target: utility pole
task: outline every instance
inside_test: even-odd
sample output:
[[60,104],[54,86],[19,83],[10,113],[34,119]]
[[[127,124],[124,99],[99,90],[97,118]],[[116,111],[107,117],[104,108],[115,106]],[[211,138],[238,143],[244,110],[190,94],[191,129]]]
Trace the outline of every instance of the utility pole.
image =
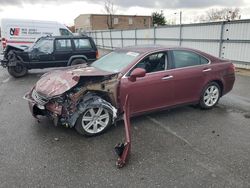
[[[179,14],[179,20],[181,26],[182,23],[182,11],[180,11]],[[177,12],[173,13],[176,15],[179,13]]]
[[180,18],[180,31],[179,42],[179,46],[181,46],[182,38],[182,11],[180,11],[180,16],[179,14]]
[[180,11],[180,26],[182,23],[182,11]]

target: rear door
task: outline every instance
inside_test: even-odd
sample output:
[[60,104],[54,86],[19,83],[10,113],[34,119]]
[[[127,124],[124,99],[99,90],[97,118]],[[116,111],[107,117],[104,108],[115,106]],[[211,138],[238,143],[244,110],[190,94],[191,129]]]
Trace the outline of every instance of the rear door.
[[82,55],[86,56],[87,60],[90,62],[94,61],[95,59],[96,61],[97,51],[97,50],[95,46],[90,38],[77,38],[73,39],[73,42],[75,50],[74,50],[73,54],[76,55]]
[[174,86],[174,96],[175,104],[179,104],[197,101],[200,99],[200,95],[207,81],[212,70],[210,66],[209,60],[202,56],[192,51],[184,50],[172,50],[171,53],[171,75],[173,76]]
[[54,49],[55,47],[54,54],[55,62],[53,63],[55,67],[62,66],[67,66],[67,64],[70,58],[73,54],[73,48],[72,39],[66,38],[59,39],[61,38],[57,39],[55,39]]

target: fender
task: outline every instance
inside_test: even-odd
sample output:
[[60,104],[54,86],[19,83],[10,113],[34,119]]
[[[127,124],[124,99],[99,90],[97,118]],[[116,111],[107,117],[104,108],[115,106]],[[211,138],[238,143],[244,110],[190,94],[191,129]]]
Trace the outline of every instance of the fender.
[[16,66],[18,64],[22,64],[20,65],[26,66],[22,58],[16,55],[16,54],[13,50],[13,55],[14,59],[12,60],[8,60],[8,61],[6,65],[9,66]]
[[17,51],[22,51],[26,50],[23,48],[10,45],[7,45],[3,52],[5,58],[10,50]]
[[68,118],[68,122],[67,122],[71,128],[74,127],[77,120],[81,113],[82,113],[88,108],[93,107],[91,108],[105,107],[109,112],[112,116],[112,123],[114,123],[117,117],[117,109],[110,103],[105,100],[99,96],[98,96],[94,93],[89,92],[84,96],[82,101],[77,105],[77,110],[73,113],[71,117]]
[[67,64],[67,66],[70,66],[72,61],[75,59],[83,59],[87,61],[88,61],[88,58],[84,55],[75,55],[71,56]]

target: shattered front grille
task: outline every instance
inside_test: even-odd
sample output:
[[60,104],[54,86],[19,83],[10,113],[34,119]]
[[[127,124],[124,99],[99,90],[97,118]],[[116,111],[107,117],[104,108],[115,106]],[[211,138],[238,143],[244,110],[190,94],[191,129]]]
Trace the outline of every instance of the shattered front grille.
[[48,99],[47,99],[44,97],[40,95],[35,91],[37,90],[33,90],[32,95],[32,97],[36,103],[39,103],[37,104],[44,106],[47,102],[48,104]]

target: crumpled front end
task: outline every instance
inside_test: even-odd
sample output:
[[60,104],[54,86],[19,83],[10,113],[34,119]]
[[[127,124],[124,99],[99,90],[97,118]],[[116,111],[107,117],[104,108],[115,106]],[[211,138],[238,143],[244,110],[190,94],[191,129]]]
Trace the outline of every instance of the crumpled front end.
[[102,98],[96,94],[92,92],[88,92],[83,86],[82,88],[77,88],[72,91],[56,97],[48,98],[38,93],[34,88],[28,93],[24,97],[29,103],[29,107],[31,112],[34,117],[38,118],[38,116],[46,116],[53,120],[54,125],[63,125],[67,127],[74,127],[75,124],[78,118],[85,110],[89,108],[106,107],[109,111],[113,118],[113,123],[117,117],[117,109],[113,105]]
[[[55,71],[52,73],[48,73],[41,77],[41,78],[29,93],[24,96],[24,99],[28,100],[30,109],[34,117],[38,118],[38,116],[46,116],[52,119],[55,125],[63,125],[67,127],[74,127],[77,120],[81,113],[82,113],[88,108],[94,108],[103,107],[107,109],[113,118],[113,123],[117,116],[117,106],[116,95],[117,87],[119,82],[116,75],[112,74],[113,75],[95,76],[83,76],[81,77],[74,72],[78,69],[74,69],[75,71],[70,70],[62,71]],[[83,71],[89,72],[93,70],[92,68],[84,68]],[[94,74],[97,74],[96,70]]]

